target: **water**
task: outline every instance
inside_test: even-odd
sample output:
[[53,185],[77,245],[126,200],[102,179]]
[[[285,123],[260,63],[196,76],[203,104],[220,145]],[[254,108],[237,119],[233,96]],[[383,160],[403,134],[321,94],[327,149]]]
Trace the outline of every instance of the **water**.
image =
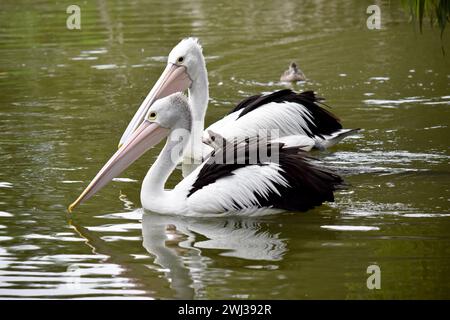
[[[216,1],[214,6],[204,1],[103,1],[81,2],[82,30],[69,31],[65,28],[66,8],[64,3],[36,1],[32,4],[3,0],[0,6],[0,298],[252,298],[299,299],[326,298],[450,298],[450,153],[448,141],[450,130],[450,46],[443,40],[447,55],[442,56],[439,32],[426,25],[423,36],[414,31],[398,4],[382,2],[382,30],[372,32],[365,27],[366,3],[359,1],[343,1],[338,4],[327,1],[246,1],[244,7],[239,1]],[[190,35],[201,37],[209,71],[211,101],[207,115],[208,124],[220,118],[244,96],[284,88],[277,79],[294,59],[310,80],[294,87],[298,90],[313,89],[326,98],[346,127],[364,129],[337,147],[315,155],[344,176],[350,187],[336,194],[336,202],[302,214],[289,213],[256,219],[191,219],[142,213],[139,200],[140,181],[159,150],[149,153],[69,217],[65,207],[74,200],[114,150],[130,118],[165,66],[164,58],[181,37]],[[367,266],[375,264],[381,268],[381,290],[367,290]],[[179,171],[171,177],[169,187],[173,187],[180,178]]]

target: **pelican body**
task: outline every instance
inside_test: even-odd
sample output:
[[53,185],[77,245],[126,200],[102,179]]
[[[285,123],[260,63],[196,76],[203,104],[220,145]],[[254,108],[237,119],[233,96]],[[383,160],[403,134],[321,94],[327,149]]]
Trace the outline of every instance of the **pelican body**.
[[[141,190],[141,202],[144,209],[163,214],[173,214],[191,216],[203,216],[233,214],[249,216],[274,213],[287,210],[294,211],[306,211],[327,201],[334,201],[334,191],[342,185],[342,179],[337,175],[312,163],[300,147],[287,147],[281,142],[263,141],[263,145],[278,153],[277,162],[259,157],[250,161],[251,151],[257,144],[257,139],[248,139],[244,142],[236,143],[225,143],[223,148],[214,149],[211,155],[192,172],[171,190],[165,190],[166,181],[175,168],[191,138],[194,114],[193,109],[184,95],[177,93],[154,102],[140,125],[104,166],[75,202],[68,208],[71,210],[80,203],[88,199],[124,170],[148,150],[167,137],[165,145],[158,157],[144,178]],[[232,162],[222,161],[232,150],[236,156]]]

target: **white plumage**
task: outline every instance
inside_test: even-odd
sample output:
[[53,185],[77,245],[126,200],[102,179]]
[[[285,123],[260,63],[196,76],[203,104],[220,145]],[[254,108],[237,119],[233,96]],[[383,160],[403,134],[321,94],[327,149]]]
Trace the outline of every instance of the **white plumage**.
[[[287,186],[287,182],[279,173],[280,169],[277,164],[272,163],[266,166],[253,165],[237,169],[233,173],[233,175],[224,177],[212,184],[208,185],[192,194],[187,200],[186,204],[190,213],[199,213],[203,215],[210,213],[215,214],[223,212],[249,215],[255,212],[259,214],[264,213],[261,209],[259,202],[256,196],[257,194],[263,197],[268,197],[271,192],[280,195],[276,185]],[[273,213],[272,209],[265,213]],[[247,208],[242,211],[242,207]],[[175,192],[179,188],[175,188]]]
[[314,120],[308,110],[300,104],[291,102],[284,102],[280,103],[272,102],[261,106],[250,113],[238,118],[244,109],[239,110],[228,115],[214,123],[205,130],[204,138],[208,137],[208,130],[221,134],[224,138],[229,140],[236,137],[240,140],[244,138],[253,137],[262,131],[279,130],[279,137],[294,135],[304,135],[311,134],[311,130],[308,126],[307,121],[313,122]]

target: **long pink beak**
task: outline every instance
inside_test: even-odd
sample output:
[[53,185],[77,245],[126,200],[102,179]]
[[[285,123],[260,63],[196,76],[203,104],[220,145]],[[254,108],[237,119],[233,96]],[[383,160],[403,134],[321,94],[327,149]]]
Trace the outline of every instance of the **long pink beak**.
[[187,72],[186,67],[170,63],[169,62],[164,71],[153,88],[152,89],[147,96],[132,119],[121,138],[119,144],[119,148],[127,141],[138,126],[142,123],[147,112],[153,103],[157,100],[177,92],[182,92],[186,90],[191,86],[192,82]]
[[79,204],[87,200],[106,185],[109,182],[116,177],[127,168],[135,161],[139,158],[148,150],[160,142],[163,138],[167,136],[170,130],[162,127],[156,123],[152,123],[147,120],[145,120],[131,136],[127,142],[112,156],[77,199],[68,207],[69,213]]

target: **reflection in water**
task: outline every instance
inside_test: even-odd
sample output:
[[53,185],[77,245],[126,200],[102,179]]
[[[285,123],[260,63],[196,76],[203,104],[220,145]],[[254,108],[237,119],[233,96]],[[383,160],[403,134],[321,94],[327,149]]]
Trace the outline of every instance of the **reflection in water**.
[[175,291],[178,298],[192,298],[198,295],[198,292],[205,289],[203,278],[208,276],[208,266],[212,263],[212,259],[208,256],[208,250],[221,250],[220,255],[242,259],[266,261],[277,261],[282,259],[283,255],[287,249],[284,240],[280,238],[279,234],[271,234],[269,230],[263,227],[260,221],[253,219],[233,218],[219,219],[191,218],[162,215],[151,213],[143,214],[142,224],[143,244],[148,252],[156,257],[154,262],[162,267],[168,280]]
[[[135,276],[147,273],[146,265],[129,263],[130,259],[130,253],[123,253],[118,250],[114,250],[112,246],[108,244],[108,241],[99,237],[93,232],[74,221],[70,220],[70,224],[75,232],[84,240],[84,242],[94,256],[94,257],[102,259],[102,265],[109,266],[109,273],[111,276],[111,268],[116,270],[113,278],[115,283],[121,283],[122,286],[132,288],[127,294],[131,296],[135,299],[140,296],[151,297],[153,290],[149,286],[140,284],[140,282]],[[104,290],[104,292],[98,292],[109,298],[114,295],[116,290]],[[92,274],[88,272],[83,272],[78,275],[84,280],[83,276],[92,276]],[[159,280],[155,280],[152,285],[158,285]],[[99,283],[94,281],[93,286],[97,286]],[[89,292],[85,292],[84,294],[89,294]],[[121,281],[117,281],[117,279],[121,279]],[[82,279],[79,283],[83,283]]]

